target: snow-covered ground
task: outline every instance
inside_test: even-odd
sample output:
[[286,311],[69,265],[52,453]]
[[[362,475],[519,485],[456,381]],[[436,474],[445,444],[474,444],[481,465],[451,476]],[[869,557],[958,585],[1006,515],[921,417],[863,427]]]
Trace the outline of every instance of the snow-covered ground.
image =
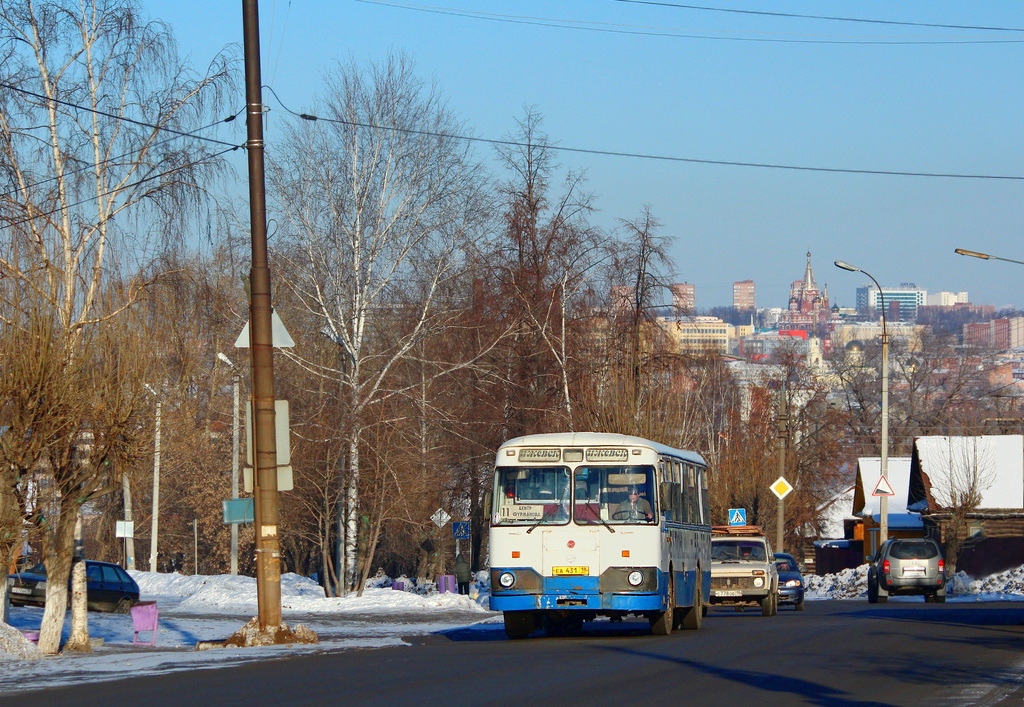
[[[221,648],[196,652],[197,643],[225,640],[255,614],[256,587],[254,578],[238,576],[201,576],[132,572],[141,589],[143,600],[158,602],[160,617],[156,647],[132,645],[133,625],[130,615],[89,613],[89,635],[104,642],[89,654],[68,653],[44,658],[19,632],[39,629],[42,609],[12,607],[9,626],[0,623],[0,694],[64,684],[74,681],[109,680],[141,674],[222,667],[246,661],[268,659],[303,652],[320,652],[407,645],[403,637],[434,633],[477,623],[501,622],[500,615],[488,610],[487,572],[479,573],[469,596],[438,593],[433,583],[417,589],[404,577],[405,591],[392,590],[390,578],[378,578],[360,597],[326,598],[321,587],[310,579],[293,574],[282,576],[282,613],[289,627],[304,624],[318,633],[320,644],[248,648]],[[954,579],[949,601],[1024,600],[1024,566],[976,581],[961,573]],[[808,599],[863,599],[866,593],[867,565],[822,577],[808,577]],[[65,621],[65,638],[71,622]]]

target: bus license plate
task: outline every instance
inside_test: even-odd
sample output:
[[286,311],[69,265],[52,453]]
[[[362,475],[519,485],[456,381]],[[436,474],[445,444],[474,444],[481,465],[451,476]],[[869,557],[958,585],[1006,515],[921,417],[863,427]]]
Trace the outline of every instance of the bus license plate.
[[552,572],[554,576],[572,576],[589,575],[589,567],[585,566],[552,566]]

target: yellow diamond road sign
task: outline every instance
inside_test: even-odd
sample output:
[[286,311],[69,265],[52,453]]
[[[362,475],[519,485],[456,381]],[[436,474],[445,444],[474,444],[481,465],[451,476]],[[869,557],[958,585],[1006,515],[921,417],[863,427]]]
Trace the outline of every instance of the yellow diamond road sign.
[[794,488],[784,477],[780,476],[770,487],[770,489],[780,500],[785,498]]

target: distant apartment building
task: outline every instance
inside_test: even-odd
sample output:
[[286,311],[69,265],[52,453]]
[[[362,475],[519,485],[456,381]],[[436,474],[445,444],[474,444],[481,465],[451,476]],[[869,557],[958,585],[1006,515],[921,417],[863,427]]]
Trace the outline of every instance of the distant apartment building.
[[733,308],[739,311],[750,310],[756,310],[755,283],[751,280],[738,281],[733,283]]
[[[852,343],[868,341],[881,338],[883,328],[879,321],[869,323],[842,323],[837,325],[831,333],[831,349],[837,351]],[[899,339],[905,341],[908,349],[914,351],[920,350],[922,334],[928,330],[927,326],[919,325],[909,322],[888,321],[887,326],[887,332],[891,341]]]
[[659,318],[659,323],[676,351],[712,352],[723,354],[729,353],[730,341],[734,335],[734,326],[716,317],[698,316],[690,318],[664,317]]
[[1003,351],[1016,348],[1024,347],[1024,317],[1016,317],[1012,318],[998,318],[987,322],[966,324],[963,327],[963,340],[966,345],[999,351]]
[[672,294],[672,305],[677,312],[691,314],[695,312],[695,285],[686,283],[670,284],[670,290]]
[[872,284],[856,289],[857,309],[862,313],[867,313],[872,311],[880,313],[884,304],[886,318],[891,321],[915,321],[918,308],[926,304],[927,296],[927,290],[917,288],[914,283],[903,283],[898,287],[884,287],[880,290]]
[[969,303],[968,292],[962,291],[957,293],[949,292],[939,292],[927,295],[925,304],[929,306],[937,306],[950,307],[959,304],[964,304]]

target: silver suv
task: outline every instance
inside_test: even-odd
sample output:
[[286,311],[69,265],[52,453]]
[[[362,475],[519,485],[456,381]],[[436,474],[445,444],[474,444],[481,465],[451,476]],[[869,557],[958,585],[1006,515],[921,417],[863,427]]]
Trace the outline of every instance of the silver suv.
[[889,595],[923,595],[926,602],[945,602],[946,591],[945,565],[939,545],[931,539],[917,538],[895,538],[886,541],[875,555],[868,558],[870,564],[868,576],[868,603],[886,602]]

